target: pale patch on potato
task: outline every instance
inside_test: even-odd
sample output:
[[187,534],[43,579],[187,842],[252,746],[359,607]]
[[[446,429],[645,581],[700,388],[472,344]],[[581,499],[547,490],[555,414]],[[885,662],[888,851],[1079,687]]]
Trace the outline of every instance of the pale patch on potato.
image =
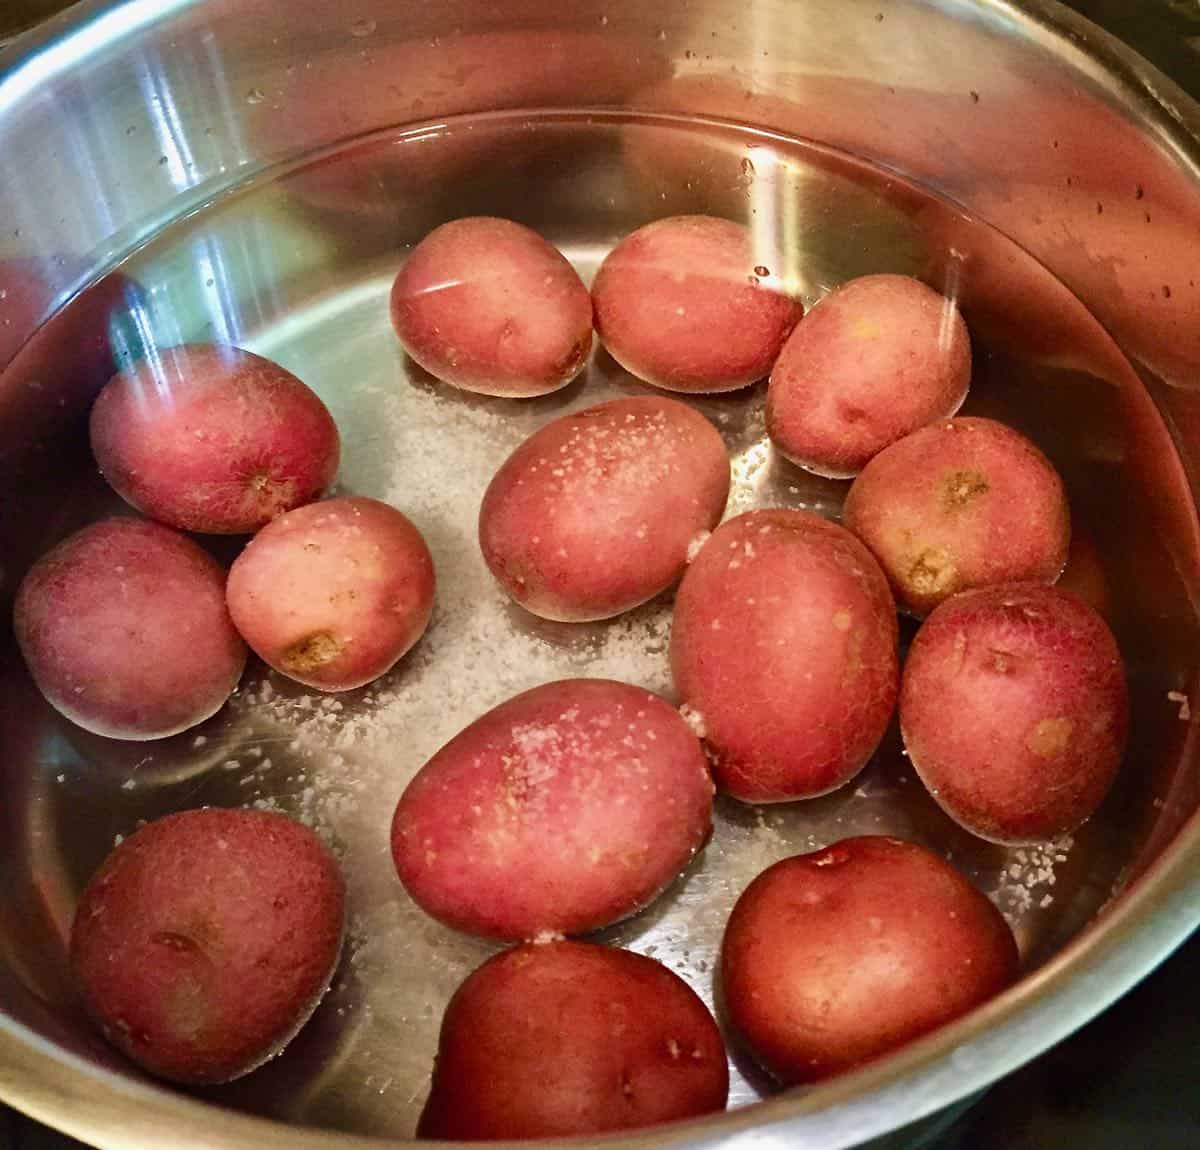
[[1026,744],[1033,753],[1043,758],[1055,758],[1068,747],[1074,728],[1074,722],[1067,716],[1041,719],[1032,729],[1026,739]]

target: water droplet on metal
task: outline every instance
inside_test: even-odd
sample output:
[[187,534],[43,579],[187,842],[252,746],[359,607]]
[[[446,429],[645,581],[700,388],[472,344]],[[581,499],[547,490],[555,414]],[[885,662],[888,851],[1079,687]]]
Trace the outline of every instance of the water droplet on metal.
[[377,25],[375,20],[368,18],[363,18],[353,23],[350,28],[351,35],[356,38],[365,38],[370,36],[376,31]]
[[763,265],[757,265],[754,269],[755,275],[761,278],[769,277],[771,273],[769,268]]
[[740,166],[743,175],[750,177],[756,175],[756,170],[752,161],[747,157],[742,159]]
[[264,101],[265,95],[263,91],[257,87],[253,87],[246,93],[246,100],[248,104],[256,105]]

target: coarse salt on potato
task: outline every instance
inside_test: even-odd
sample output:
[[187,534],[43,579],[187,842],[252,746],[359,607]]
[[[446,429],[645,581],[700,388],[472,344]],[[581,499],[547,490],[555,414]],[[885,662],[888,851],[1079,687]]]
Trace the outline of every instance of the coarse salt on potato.
[[845,529],[807,511],[772,509],[746,513],[724,523],[712,533],[688,568],[676,597],[671,644],[671,662],[675,684],[690,717],[702,728],[719,788],[746,802],[776,802],[818,796],[846,783],[867,763],[883,736],[893,712],[898,686],[897,619],[886,579],[868,550]]
[[641,688],[609,680],[574,679],[544,684],[508,700],[469,725],[433,756],[409,783],[397,805],[392,826],[392,852],[399,877],[413,901],[438,920],[467,933],[521,941],[547,934],[581,934],[625,918],[649,903],[680,874],[710,833],[713,787],[699,742],[669,703]]
[[724,509],[730,484],[730,461],[719,433],[704,417],[679,401],[662,397],[631,397],[611,401],[552,421],[524,442],[506,461],[488,487],[480,510],[479,535],[485,561],[508,595],[534,614],[563,622],[608,618],[643,603],[676,582],[688,562],[688,548],[696,538],[716,525]]

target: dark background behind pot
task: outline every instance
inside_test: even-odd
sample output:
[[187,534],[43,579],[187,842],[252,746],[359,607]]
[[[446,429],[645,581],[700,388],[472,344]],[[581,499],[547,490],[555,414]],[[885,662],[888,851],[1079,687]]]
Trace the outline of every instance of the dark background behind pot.
[[[1196,989],[1200,984],[1200,938],[1194,938],[1154,974],[1112,1009],[1068,1040],[995,1087],[935,1144],[936,1150],[1048,1150],[1074,1146],[1091,1150],[1131,1150],[1138,1145],[1159,1150],[1197,1150],[1200,1146],[1200,1014],[1196,1009]],[[1200,0],[1068,0],[1068,5],[1125,41],[1196,97],[1200,99]],[[67,1150],[81,1145],[0,1108],[0,1150]],[[0,42],[64,9],[62,0],[0,0]]]

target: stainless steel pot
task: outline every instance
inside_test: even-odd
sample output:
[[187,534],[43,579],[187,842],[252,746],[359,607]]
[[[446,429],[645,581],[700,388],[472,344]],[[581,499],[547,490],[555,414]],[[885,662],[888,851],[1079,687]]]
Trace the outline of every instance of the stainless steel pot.
[[[734,134],[751,124],[760,143],[806,136],[850,154],[807,153],[806,171],[855,182],[855,154],[885,166],[908,251],[950,252],[965,235],[982,261],[965,275],[973,327],[1033,380],[1022,401],[1029,417],[1102,457],[1113,500],[1106,552],[1123,613],[1122,640],[1139,682],[1135,745],[1067,907],[1026,946],[1027,977],[989,1007],[874,1066],[811,1091],[785,1093],[723,1116],[612,1144],[843,1147],[881,1136],[967,1097],[1070,1033],[1145,975],[1200,922],[1200,772],[1194,719],[1179,720],[1181,699],[1198,711],[1200,538],[1194,502],[1200,432],[1200,107],[1119,44],[1049,0],[791,0],[576,3],[551,9],[532,0],[496,4],[229,0],[130,0],[83,4],[9,48],[0,73],[0,364],[0,559],[4,602],[35,552],[92,511],[71,493],[87,487],[78,418],[119,352],[162,339],[165,315],[181,330],[205,283],[200,248],[184,270],[133,283],[123,261],[154,261],[159,232],[231,203],[228,241],[258,234],[238,213],[239,194],[265,180],[282,180],[322,244],[225,253],[239,281],[224,319],[322,294],[326,263],[351,251],[392,251],[447,207],[422,187],[422,157],[476,175],[457,148],[453,117],[538,108],[562,126],[599,123],[632,150],[648,188],[677,208],[734,195],[719,162],[708,185],[683,187],[680,154],[655,146],[654,131],[684,122]],[[194,1099],[145,1081],[97,1043],[73,1002],[62,959],[74,893],[111,838],[112,811],[133,822],[122,793],[143,760],[102,743],[75,740],[32,697],[7,634],[0,641],[3,802],[0,806],[0,1098],[101,1148],[372,1146],[374,1139],[322,1127],[371,1128],[351,1119],[357,1101],[310,1067],[301,1084],[286,1057],[240,1091]],[[162,752],[172,788],[220,770],[221,741],[201,755],[184,742]],[[1054,275],[1021,261],[999,236],[989,260],[974,215],[1011,237]],[[853,232],[856,193],[815,204]],[[331,180],[320,150],[385,129],[341,159]],[[907,191],[906,177],[949,198],[929,213]],[[283,1125],[245,1111],[290,1112],[308,1125]],[[409,146],[434,137],[449,143],[430,154]],[[622,109],[654,115],[627,129]],[[395,128],[424,124],[397,146]],[[507,204],[536,218],[539,205]]]

